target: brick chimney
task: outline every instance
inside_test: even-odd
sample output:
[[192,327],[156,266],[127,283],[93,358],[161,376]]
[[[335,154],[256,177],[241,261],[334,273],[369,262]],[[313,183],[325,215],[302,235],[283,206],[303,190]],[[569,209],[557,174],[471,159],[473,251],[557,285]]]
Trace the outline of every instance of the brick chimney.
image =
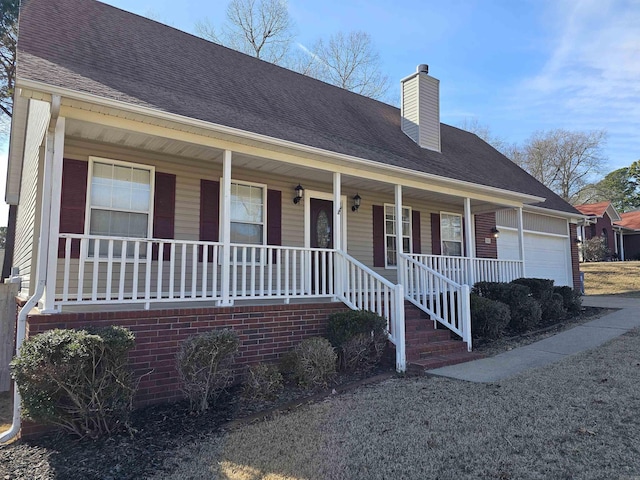
[[441,152],[440,131],[439,98],[439,80],[428,75],[428,65],[420,64],[415,73],[401,80],[401,127],[403,132],[423,148]]

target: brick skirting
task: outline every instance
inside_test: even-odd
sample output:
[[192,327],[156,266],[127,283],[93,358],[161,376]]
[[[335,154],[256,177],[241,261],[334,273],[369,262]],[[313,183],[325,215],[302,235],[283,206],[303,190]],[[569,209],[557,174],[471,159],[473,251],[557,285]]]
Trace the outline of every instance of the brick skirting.
[[343,303],[318,303],[312,304],[204,308],[138,311],[47,314],[29,315],[28,320],[28,336],[56,328],[75,328],[116,325],[129,328],[136,335],[136,344],[129,357],[136,375],[143,375],[135,399],[136,406],[175,400],[183,398],[175,365],[175,358],[180,342],[193,335],[216,329],[232,328],[239,334],[240,346],[237,362],[242,366],[259,362],[275,360],[305,338],[325,334],[328,317],[333,313],[349,309]]

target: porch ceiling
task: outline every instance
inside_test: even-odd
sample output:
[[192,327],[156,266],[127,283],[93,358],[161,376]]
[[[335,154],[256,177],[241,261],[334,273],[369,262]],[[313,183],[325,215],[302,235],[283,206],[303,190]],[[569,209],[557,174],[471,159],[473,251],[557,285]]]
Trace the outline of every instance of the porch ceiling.
[[[223,149],[216,148],[125,129],[116,128],[70,118],[66,124],[66,135],[71,138],[105,144],[115,145],[129,149],[140,150],[173,157],[179,157],[217,163],[222,163]],[[300,158],[301,164],[297,165],[267,158],[243,154],[235,152],[233,156],[232,168],[241,168],[290,177],[303,184],[308,179],[332,185],[332,172],[320,170],[303,165],[304,159]],[[342,175],[342,189],[344,195],[351,196],[358,192],[374,191],[389,195],[394,195],[394,184],[381,182],[351,175]],[[418,198],[428,202],[461,206],[463,202],[463,197],[409,187],[404,187],[402,195],[406,198]],[[478,200],[472,200],[471,205],[474,212],[494,211],[498,205]]]

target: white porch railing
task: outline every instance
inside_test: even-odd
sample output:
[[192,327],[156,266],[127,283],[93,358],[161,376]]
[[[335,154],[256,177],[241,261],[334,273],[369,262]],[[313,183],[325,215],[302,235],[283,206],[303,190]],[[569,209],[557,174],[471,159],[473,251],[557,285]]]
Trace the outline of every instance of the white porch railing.
[[336,251],[336,275],[338,298],[351,308],[355,310],[366,310],[373,311],[387,320],[387,326],[390,341],[396,346],[396,367],[398,371],[404,371],[406,367],[405,336],[404,285],[396,285],[389,281],[349,255],[341,251]]
[[295,297],[316,298],[335,298],[333,267],[335,254],[333,250],[276,246],[232,245],[229,249],[229,279],[224,280],[221,266],[225,251],[222,243],[153,239],[138,239],[70,234],[60,234],[63,254],[58,261],[58,280],[55,305],[59,306],[73,304],[144,303],[147,309],[150,303],[184,301],[215,301],[225,304],[241,299],[272,298],[288,301]]
[[498,282],[509,282],[515,279],[523,277],[523,262],[518,260],[504,260],[450,256],[418,254],[407,254],[408,257],[445,276],[457,283],[470,286],[479,281]]
[[470,302],[469,298],[470,289],[468,285],[456,282],[435,270],[405,254],[399,254],[400,260],[399,271],[402,276],[402,282],[405,288],[405,295],[408,300],[430,315],[434,320],[439,322],[460,336],[467,345],[469,352],[472,348]]

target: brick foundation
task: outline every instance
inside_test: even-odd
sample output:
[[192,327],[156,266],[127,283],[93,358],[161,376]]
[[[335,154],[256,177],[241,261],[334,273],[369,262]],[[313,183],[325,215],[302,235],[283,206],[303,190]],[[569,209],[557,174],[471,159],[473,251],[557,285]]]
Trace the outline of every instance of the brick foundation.
[[331,313],[348,310],[343,303],[320,303],[310,304],[204,308],[144,311],[72,313],[29,315],[28,320],[28,336],[56,328],[75,328],[116,325],[129,328],[136,335],[136,345],[129,357],[136,374],[143,375],[135,400],[137,406],[183,398],[175,365],[175,356],[180,342],[195,334],[222,328],[233,328],[238,334],[241,342],[237,362],[242,365],[275,360],[305,338],[324,334],[328,318]]

